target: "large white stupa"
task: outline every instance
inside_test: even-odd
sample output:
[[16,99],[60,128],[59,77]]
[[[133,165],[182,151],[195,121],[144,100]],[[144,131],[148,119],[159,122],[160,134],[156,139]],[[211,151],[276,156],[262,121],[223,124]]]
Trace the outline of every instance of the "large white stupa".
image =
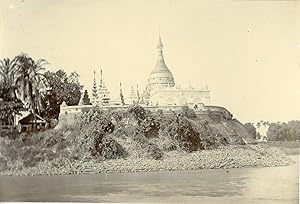
[[146,89],[142,97],[146,103],[146,104],[154,106],[167,106],[178,105],[176,106],[188,105],[192,106],[193,105],[199,104],[210,105],[210,92],[207,85],[203,89],[202,87],[198,88],[194,88],[190,86],[187,88],[179,88],[175,86],[175,81],[172,73],[167,66],[164,60],[163,53],[163,45],[159,34],[159,38],[157,46],[158,54],[156,65],[150,74],[147,82]]

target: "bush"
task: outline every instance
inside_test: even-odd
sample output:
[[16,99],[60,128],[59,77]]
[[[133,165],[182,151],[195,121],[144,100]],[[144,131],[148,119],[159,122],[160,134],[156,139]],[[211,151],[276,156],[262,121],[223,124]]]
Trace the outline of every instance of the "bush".
[[254,139],[256,139],[257,132],[255,127],[254,127],[252,123],[245,123],[244,126],[249,134],[253,136]]
[[137,154],[140,155],[142,157],[153,159],[158,159],[162,158],[163,154],[162,150],[160,149],[159,149],[158,145],[157,145],[144,136],[144,135],[138,133],[134,135],[134,136],[132,139],[136,149],[137,149],[139,153]]
[[93,134],[94,135],[93,137],[94,145],[91,150],[91,152],[92,156],[103,159],[103,160],[108,159],[112,159],[123,158],[127,156],[128,155],[124,148],[113,139],[112,137],[106,136],[105,137],[103,133],[100,133],[96,131],[94,131]]
[[201,149],[205,149],[202,145],[199,132],[195,131],[196,130],[192,127],[191,123],[186,117],[179,114],[174,114],[174,115],[162,117],[160,118],[161,128],[161,132],[160,132],[163,136],[168,137],[172,140],[176,141],[180,149],[189,152],[195,151]]
[[197,116],[195,110],[190,108],[187,106],[183,106],[181,110],[181,111],[183,115],[184,116],[188,118],[193,119],[197,118]]
[[142,107],[138,105],[134,105],[130,107],[129,106],[128,112],[133,115],[137,122],[140,128],[138,130],[148,138],[150,138],[157,137],[160,127],[160,125],[157,119],[154,118],[151,114],[151,112],[146,110]]
[[72,143],[74,143],[74,152],[73,157],[76,159],[82,159],[95,158],[104,160],[109,159],[123,158],[128,155],[123,147],[115,141],[111,134],[115,131],[115,126],[112,121],[113,120],[119,121],[123,118],[115,112],[107,111],[101,111],[96,109],[92,109],[88,112],[83,114],[77,118],[77,124],[75,129],[73,132],[74,137],[73,138]]

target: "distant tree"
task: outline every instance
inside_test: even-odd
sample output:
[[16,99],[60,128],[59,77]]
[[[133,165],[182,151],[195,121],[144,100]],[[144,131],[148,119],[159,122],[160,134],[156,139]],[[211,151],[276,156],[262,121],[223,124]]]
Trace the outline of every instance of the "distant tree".
[[270,123],[269,130],[268,128],[267,136],[268,140],[273,141],[292,141],[299,140],[300,138],[300,121],[290,121],[287,123]]
[[50,123],[51,119],[58,119],[60,111],[60,106],[58,102],[58,100],[54,91],[53,90],[49,90],[45,96],[42,101],[43,109],[41,116]]
[[71,83],[66,83],[68,84],[64,84],[64,90],[66,94],[65,96],[65,100],[66,104],[70,106],[74,105],[78,105],[79,102],[81,97],[81,86],[79,84]]
[[254,139],[258,139],[255,137],[257,137],[257,133],[256,129],[252,123],[245,123],[244,126],[249,134],[253,136]]
[[91,105],[90,99],[88,93],[88,92],[86,89],[84,92],[83,101],[84,105]]
[[288,124],[288,125],[290,129],[291,139],[294,140],[298,140],[299,142],[300,138],[300,121],[294,120],[293,121],[289,121]]
[[67,83],[67,74],[62,70],[58,70],[57,72],[53,72],[49,71],[45,72],[45,76],[47,80],[48,84],[48,86],[52,89],[53,93],[55,93],[58,103],[60,104],[64,101],[65,97],[65,95],[64,84]]
[[79,82],[79,76],[76,72],[72,72],[69,76],[62,70],[59,70],[56,72],[47,71],[45,74],[48,84],[51,87],[57,98],[58,103],[60,104],[64,101],[65,101],[67,105],[78,105],[81,95],[81,91],[82,87]]

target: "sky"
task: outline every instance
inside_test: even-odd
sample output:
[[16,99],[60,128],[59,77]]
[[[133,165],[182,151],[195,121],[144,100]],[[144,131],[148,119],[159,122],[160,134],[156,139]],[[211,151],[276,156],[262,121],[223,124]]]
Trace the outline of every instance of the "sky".
[[49,63],[47,70],[55,71],[63,68],[68,74],[75,70],[80,76],[80,81],[91,95],[94,69],[98,80],[102,68],[105,81],[114,98],[119,95],[119,83],[122,82],[125,99],[129,95],[131,87],[138,84],[140,89],[144,87],[147,79],[155,64],[157,55],[156,46],[160,32],[164,48],[164,56],[167,65],[172,72],[176,83],[184,87],[190,84],[195,88],[201,86],[207,81],[211,94],[211,104],[226,107],[240,122],[254,122],[262,120],[279,121],[300,120],[300,1],[226,0],[202,0],[155,0],[151,1],[141,0],[0,0],[0,59],[7,57],[12,58],[21,53],[26,53],[35,59],[45,58]]

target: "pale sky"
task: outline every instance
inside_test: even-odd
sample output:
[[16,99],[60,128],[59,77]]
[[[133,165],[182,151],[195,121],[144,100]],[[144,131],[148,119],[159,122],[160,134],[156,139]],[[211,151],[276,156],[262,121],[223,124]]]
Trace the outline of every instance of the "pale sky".
[[164,53],[166,64],[173,73],[176,83],[186,87],[190,82],[194,87],[199,86],[207,80],[211,93],[211,105],[225,106],[238,119],[242,122],[265,120],[274,121],[286,121],[294,119],[300,120],[300,3],[296,1],[241,1],[161,0],[147,1],[143,0],[0,0],[0,58],[8,57],[12,58],[22,52],[27,53],[35,59],[44,58],[51,64],[46,68],[53,71],[62,68],[68,73],[75,71],[79,73],[81,82],[91,95],[94,68],[99,75],[102,67],[105,81],[113,96],[119,96],[119,82],[122,81],[124,94],[129,94],[131,86],[138,84],[142,88],[145,84],[149,74],[154,67],[156,60],[156,45],[160,31],[164,47]]

